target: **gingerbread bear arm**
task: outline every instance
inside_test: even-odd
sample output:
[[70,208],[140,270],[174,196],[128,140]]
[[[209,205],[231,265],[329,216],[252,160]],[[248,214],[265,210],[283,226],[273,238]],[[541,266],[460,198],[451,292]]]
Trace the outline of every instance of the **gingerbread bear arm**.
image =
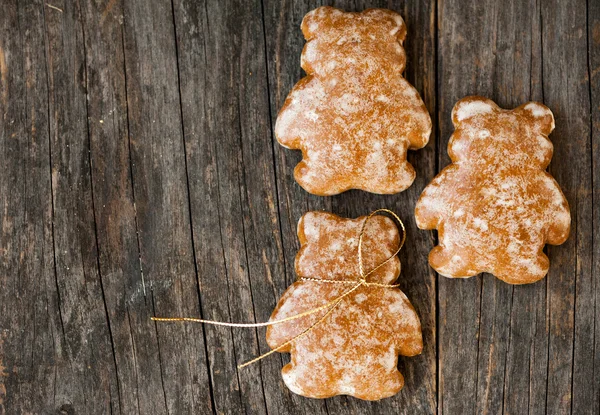
[[415,214],[417,225],[420,229],[425,229],[429,230],[437,228],[443,219],[453,195],[445,191],[446,187],[450,186],[454,187],[454,183],[460,180],[457,167],[452,165],[445,169],[432,180],[432,181],[424,190],[420,196],[415,208]]
[[[288,288],[280,299],[277,306],[271,316],[271,320],[278,320],[294,316],[304,311],[310,310],[323,305],[341,295],[347,287],[335,286],[335,287],[319,285],[313,282],[297,281]],[[268,327],[266,336],[267,342],[272,349],[279,347],[287,341],[299,335],[306,329],[315,323],[324,315],[325,310],[299,319],[293,320]],[[293,345],[289,344],[285,347],[278,350],[283,353],[289,353]]]
[[379,298],[380,302],[377,308],[382,313],[376,315],[383,325],[392,328],[395,338],[398,354],[404,356],[415,356],[421,353],[423,348],[422,332],[419,318],[414,308],[406,296],[402,291],[393,289],[386,292],[383,297]]
[[431,122],[429,114],[418,93],[402,76],[406,59],[402,43],[407,31],[402,18],[389,10],[373,9],[358,13],[345,13],[331,7],[321,7],[305,15],[302,27],[307,42],[303,50],[301,64],[308,75],[298,82],[288,96],[277,118],[275,132],[278,141],[287,148],[302,150],[303,159],[295,168],[294,175],[299,184],[309,192],[319,195],[331,195],[355,188],[377,193],[396,193],[410,186],[415,176],[414,168],[406,161],[406,150],[421,148],[427,144],[431,130]]
[[[397,355],[414,356],[422,351],[421,326],[416,312],[406,297],[399,289],[368,286],[361,286],[349,295],[321,322],[313,327],[309,333],[299,338],[280,351],[291,353],[291,362],[282,369],[284,382],[293,392],[315,398],[324,398],[340,394],[348,394],[362,399],[373,400],[393,395],[403,387],[404,379],[397,369]],[[343,219],[331,214],[310,211],[299,222],[298,235],[302,245],[296,259],[296,269],[300,278],[357,281],[357,240],[364,217],[353,220]],[[349,289],[352,285],[300,280],[288,288],[272,314],[272,320],[293,316],[327,303]],[[373,217],[367,226],[363,240],[366,269],[377,265],[395,252],[399,239],[398,231],[392,221],[383,217]],[[324,310],[315,315],[271,326],[267,329],[267,341],[271,348],[276,348],[304,331],[324,315]],[[369,277],[370,281],[388,283],[395,281],[400,271],[399,262],[392,261]]]
[[547,243],[553,245],[559,245],[564,243],[568,238],[570,231],[570,212],[568,203],[557,182],[549,173],[544,172],[547,192],[547,204],[552,207],[548,210],[551,214],[548,219],[549,225],[547,239]]
[[416,223],[421,228],[438,230],[439,245],[432,250],[429,256],[430,265],[441,275],[454,278],[467,277],[486,271],[511,284],[521,284],[534,282],[544,277],[549,269],[549,260],[543,252],[545,244],[561,244],[569,237],[570,215],[567,202],[555,180],[544,170],[552,159],[553,147],[547,135],[554,129],[554,119],[550,110],[541,103],[529,102],[513,110],[500,109],[493,101],[480,97],[468,97],[458,101],[451,115],[456,130],[449,141],[448,152],[452,161],[424,190],[415,208]]

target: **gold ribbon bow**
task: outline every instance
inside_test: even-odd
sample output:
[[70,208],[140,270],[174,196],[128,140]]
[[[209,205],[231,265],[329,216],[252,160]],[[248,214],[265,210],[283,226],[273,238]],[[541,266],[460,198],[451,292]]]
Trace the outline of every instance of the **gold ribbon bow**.
[[[317,283],[329,283],[353,285],[348,289],[337,297],[325,304],[298,314],[284,318],[261,323],[234,323],[186,317],[151,317],[152,321],[171,322],[193,322],[212,325],[232,327],[249,328],[265,327],[290,321],[305,317],[319,312],[324,310],[328,310],[321,318],[300,333],[269,351],[245,363],[238,365],[240,369],[256,362],[282,349],[286,346],[305,336],[328,317],[340,304],[343,299],[362,286],[381,288],[396,288],[400,284],[383,284],[367,281],[368,277],[395,257],[404,245],[406,238],[406,231],[403,223],[397,215],[390,210],[381,208],[372,212],[365,218],[359,235],[358,246],[358,261],[360,276],[358,280],[337,280],[310,278],[299,277],[299,281],[309,281]],[[393,217],[402,230],[402,237],[399,245],[396,251],[384,261],[365,274],[364,270],[362,252],[362,247],[364,234],[367,223],[372,217],[382,213],[386,213]]]

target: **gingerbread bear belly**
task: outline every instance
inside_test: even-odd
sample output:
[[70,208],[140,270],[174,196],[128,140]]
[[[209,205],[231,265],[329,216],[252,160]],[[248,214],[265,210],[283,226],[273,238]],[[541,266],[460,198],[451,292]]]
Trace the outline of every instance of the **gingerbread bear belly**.
[[416,150],[427,144],[431,131],[431,121],[428,112],[417,91],[402,76],[405,66],[406,58],[402,43],[406,34],[406,28],[400,15],[389,10],[372,9],[359,13],[346,13],[331,7],[321,7],[306,14],[302,24],[302,30],[307,42],[303,50],[301,64],[308,75],[298,82],[287,98],[278,116],[275,129],[277,139],[284,147],[302,150],[303,160],[296,166],[294,174],[297,181],[308,192],[318,195],[334,195],[354,188],[376,193],[397,193],[409,187],[415,178],[415,170],[406,160],[407,150]]
[[[323,398],[341,394],[350,395],[367,400],[376,400],[395,395],[403,386],[404,380],[397,368],[398,355],[413,356],[422,351],[422,338],[419,318],[407,298],[397,287],[361,286],[345,297],[339,305],[323,319],[325,311],[310,316],[271,326],[267,329],[267,341],[271,348],[275,349],[323,318],[308,334],[297,339],[278,351],[291,353],[291,362],[282,369],[282,377],[292,392],[308,397]],[[348,290],[348,285],[331,281],[356,281],[359,274],[357,258],[358,240],[364,217],[353,220],[322,212],[309,212],[303,216],[298,225],[298,236],[302,246],[296,258],[296,270],[299,280],[290,286],[280,300],[271,317],[272,321],[284,319],[321,306],[338,297]],[[366,270],[374,268],[395,252],[399,242],[398,230],[390,219],[382,216],[374,216],[366,227],[363,239],[363,263]],[[367,277],[369,281],[381,284],[393,284],[400,272],[400,261],[396,257]],[[330,281],[329,283],[318,283],[318,279]]]
[[418,226],[423,229],[438,229],[439,245],[432,250],[429,257],[430,265],[441,275],[456,278],[472,276],[482,272],[491,273],[508,283],[521,284],[534,282],[544,277],[549,270],[549,262],[543,250],[546,243],[557,245],[568,239],[570,225],[570,214],[567,202],[556,181],[544,170],[551,160],[553,146],[547,137],[554,128],[554,119],[549,109],[542,104],[530,102],[512,110],[502,110],[492,101],[479,97],[468,97],[458,102],[453,111],[455,130],[448,146],[452,164],[444,169],[424,190],[416,206],[415,215]]

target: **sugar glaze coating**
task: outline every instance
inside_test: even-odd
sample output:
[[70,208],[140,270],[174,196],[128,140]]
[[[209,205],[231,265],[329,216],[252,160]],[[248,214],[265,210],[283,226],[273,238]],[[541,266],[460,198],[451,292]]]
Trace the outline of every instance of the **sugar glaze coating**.
[[545,169],[552,159],[553,147],[548,136],[554,128],[554,119],[551,111],[542,104],[531,101],[513,110],[502,110],[491,100],[475,96],[462,99],[454,107],[452,114],[455,131],[448,144],[448,152],[452,161],[424,190],[416,206],[415,215],[419,229],[438,229],[439,245],[432,250],[429,257],[430,265],[441,275],[454,278],[469,277],[482,272],[491,273],[512,285],[536,282],[548,273],[549,261],[543,250],[546,243],[554,245],[562,244],[568,237],[570,229],[570,213],[567,201],[555,180]]
[[[308,334],[280,351],[291,353],[291,362],[282,369],[282,376],[289,389],[303,396],[321,398],[344,394],[367,400],[376,400],[395,395],[403,386],[404,380],[397,368],[398,355],[411,356],[419,354],[422,349],[422,336],[419,318],[406,296],[397,288],[360,287],[343,301],[327,318]],[[340,280],[357,280],[359,273],[357,258],[358,237],[365,217],[347,220],[326,212],[309,212],[302,217],[298,225],[298,237],[302,245],[296,257],[295,269],[299,277]],[[327,303],[348,289],[348,285],[297,281],[286,290],[270,319],[279,319],[295,315]],[[394,253],[399,244],[399,233],[393,222],[388,217],[374,216],[368,223],[363,239],[363,262],[367,272]],[[267,342],[271,348],[275,348],[307,328],[323,315],[325,311],[312,316],[268,327]],[[389,284],[396,280],[400,272],[400,261],[396,258],[369,276],[368,281]]]
[[415,177],[415,170],[406,160],[406,152],[424,147],[428,142],[431,131],[431,119],[418,91],[402,77],[406,61],[406,55],[402,43],[406,35],[406,27],[400,15],[390,10],[371,9],[358,13],[346,13],[332,7],[320,7],[308,13],[303,19],[302,30],[307,41],[302,54],[301,64],[307,75],[297,83],[288,96],[277,118],[275,131],[278,142],[289,149],[302,149],[303,159],[294,170],[296,181],[308,192],[318,195],[333,195],[355,188],[371,192],[388,194],[400,192],[411,185]]

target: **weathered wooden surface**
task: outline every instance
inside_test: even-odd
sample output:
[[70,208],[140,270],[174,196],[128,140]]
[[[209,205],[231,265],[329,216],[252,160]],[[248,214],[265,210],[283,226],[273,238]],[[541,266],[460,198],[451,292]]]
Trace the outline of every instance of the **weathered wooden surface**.
[[[395,196],[379,196],[356,191],[325,198],[308,195],[293,181],[292,170],[301,155],[281,148],[273,139],[273,121],[289,90],[303,75],[298,61],[304,42],[299,27],[303,14],[324,3],[315,1],[78,0],[27,1],[1,0],[0,11],[0,414],[40,413],[159,414],[205,413],[336,414],[390,413],[423,414],[515,413],[588,414],[600,412],[600,265],[600,209],[593,204],[600,195],[600,2],[583,0],[441,1],[335,1],[334,5],[351,11],[383,6],[400,12],[408,24],[406,77],[420,91],[434,121],[434,134],[428,147],[408,155],[419,176],[411,188]],[[286,390],[279,372],[290,357],[278,354],[240,371],[235,365],[268,350],[262,330],[242,330],[186,324],[153,324],[150,315],[186,315],[233,321],[265,321],[286,287],[295,279],[296,221],[308,210],[320,209],[355,217],[379,207],[394,209],[405,221],[410,236],[401,255],[404,270],[399,282],[421,316],[425,347],[422,355],[399,362],[407,384],[394,398],[369,403],[342,396],[325,400],[304,399]],[[440,279],[427,265],[427,254],[435,242],[435,234],[416,229],[412,208],[423,187],[449,161],[445,149],[451,131],[450,112],[457,99],[476,92],[510,108],[531,99],[545,102],[555,113],[557,129],[551,136],[556,151],[550,170],[563,188],[571,207],[573,225],[570,239],[563,246],[547,248],[552,267],[547,278],[531,286],[509,286],[487,275],[465,280]]]

